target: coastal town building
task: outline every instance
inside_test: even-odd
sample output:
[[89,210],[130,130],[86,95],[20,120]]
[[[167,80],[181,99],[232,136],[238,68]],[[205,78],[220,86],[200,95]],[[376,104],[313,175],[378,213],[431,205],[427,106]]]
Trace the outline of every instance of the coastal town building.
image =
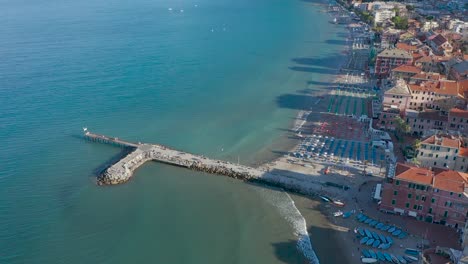
[[428,44],[432,49],[434,53],[435,54],[442,55],[446,55],[450,54],[453,50],[452,46],[446,38],[440,34],[436,34],[438,35],[433,35],[428,38]]
[[375,75],[379,78],[384,78],[388,77],[392,69],[402,65],[411,65],[413,60],[412,55],[408,52],[404,50],[398,49],[386,49],[378,54],[376,58],[375,67]]
[[468,135],[468,111],[456,108],[454,108],[449,111],[447,119],[447,130],[454,131],[456,131],[463,135]]
[[391,73],[391,77],[395,79],[402,79],[406,81],[407,82],[409,82],[412,77],[420,73],[421,73],[421,69],[415,66],[409,65],[402,65],[392,69]]
[[403,215],[411,216],[424,221],[432,223],[437,223],[450,226],[461,230],[464,228],[468,213],[468,174],[451,170],[434,169],[422,168],[401,163],[397,163],[394,177],[388,178],[383,187],[381,203],[379,207],[381,211],[388,211]]
[[421,31],[426,32],[427,32],[433,29],[437,29],[439,27],[439,23],[436,21],[426,21],[421,28]]
[[465,148],[462,138],[450,135],[433,135],[421,141],[421,146],[418,151],[416,157],[418,164],[424,167],[430,167],[445,168],[458,171],[467,172],[468,170],[468,148]]
[[405,120],[410,127],[411,131],[410,133],[414,135],[422,135],[426,132],[431,131],[441,131],[446,129],[448,122],[448,116],[439,111],[432,110],[428,110],[420,112],[415,110],[407,109],[405,115]]
[[453,80],[457,80],[459,81],[468,79],[468,61],[462,61],[458,63],[453,65],[451,68],[449,73],[449,77]]
[[381,25],[385,22],[396,16],[396,12],[392,9],[377,9],[376,11],[375,9],[373,13],[374,17],[374,25]]
[[426,81],[419,84],[408,84],[411,94],[411,99],[409,103],[409,108],[415,110],[421,111],[425,109],[448,110],[453,107],[463,105],[464,100],[459,88],[459,83],[452,81]]

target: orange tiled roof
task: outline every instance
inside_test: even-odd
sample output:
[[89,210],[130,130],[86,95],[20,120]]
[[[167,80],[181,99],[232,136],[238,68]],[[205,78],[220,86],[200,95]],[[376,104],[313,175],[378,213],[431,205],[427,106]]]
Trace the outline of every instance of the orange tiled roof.
[[[424,168],[421,168],[410,166],[404,164],[398,163],[397,165],[395,178],[416,183],[424,184],[425,185],[432,185],[433,173],[433,172],[428,169]],[[400,169],[403,172],[399,173],[398,174],[399,170],[398,167],[404,167]]]
[[403,42],[400,42],[396,44],[396,47],[399,49],[405,50],[409,52],[414,51],[415,51],[419,48],[418,47],[414,45],[410,45]]
[[429,80],[437,81],[441,79],[445,79],[445,75],[443,75],[435,73],[427,73],[421,72],[411,77],[412,79],[416,79]]
[[452,108],[449,113],[451,117],[455,117],[468,118],[468,111],[466,110],[464,110],[456,108]]
[[441,169],[436,169],[435,171],[431,171],[430,169],[411,166],[401,163],[397,163],[396,172],[395,178],[401,180],[407,181],[419,184],[428,185],[441,190],[458,193],[463,193],[468,182],[468,174],[451,170]]
[[457,82],[449,81],[427,81],[420,84],[421,85],[412,84],[408,85],[411,91],[427,91],[437,93],[437,94],[452,95],[456,96],[459,95],[459,91]]
[[451,170],[446,170],[435,175],[433,183],[433,187],[442,190],[459,193],[463,193],[464,191],[465,185],[468,184],[468,174]]
[[460,139],[456,138],[452,138],[448,136],[441,135],[436,137],[437,136],[433,135],[423,140],[422,143],[434,145],[438,145],[443,147],[458,148],[460,147],[462,143]]
[[392,71],[397,72],[403,72],[412,73],[416,73],[416,74],[421,72],[421,69],[417,67],[408,65],[400,65],[392,70]]

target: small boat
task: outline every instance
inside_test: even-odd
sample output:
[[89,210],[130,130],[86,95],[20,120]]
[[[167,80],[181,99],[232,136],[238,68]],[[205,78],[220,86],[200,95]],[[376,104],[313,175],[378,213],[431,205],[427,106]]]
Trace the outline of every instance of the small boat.
[[363,237],[360,241],[360,244],[365,244],[369,239],[369,237],[365,236],[367,237]]
[[386,244],[385,243],[381,243],[378,247],[380,249],[384,249],[384,247]]
[[372,227],[373,227],[379,222],[375,220],[371,222],[368,224]]
[[376,228],[380,230],[380,228],[385,224],[381,223],[378,223],[376,226]]
[[407,261],[401,256],[396,256],[400,263],[405,264],[407,264]]
[[375,258],[363,258],[361,259],[362,263],[376,263],[378,260]]
[[374,220],[370,218],[367,219],[363,222],[366,224],[368,224]]
[[353,212],[351,211],[347,211],[349,212],[345,212],[343,215],[343,218],[347,219],[348,218],[352,215]]
[[385,243],[387,244],[383,244],[382,249],[385,249],[383,250],[390,248],[391,244],[389,243]]
[[390,230],[389,228],[387,232],[392,233],[397,229],[395,227],[391,227]]
[[368,250],[368,251],[372,258],[378,259],[377,258],[377,254],[372,250]]
[[386,239],[389,244],[393,244],[394,241],[393,240],[390,236],[386,236]]
[[406,248],[405,251],[406,254],[414,256],[419,256],[420,251],[415,249],[410,248]]
[[391,227],[389,225],[385,225],[381,228],[382,231],[386,231]]
[[368,229],[365,229],[364,231],[367,237],[372,238],[373,237],[371,233]]
[[377,252],[377,256],[379,260],[384,261],[386,260],[385,257],[382,252],[378,251]]
[[380,240],[375,240],[372,245],[372,246],[376,248],[381,244]]
[[409,256],[403,256],[403,257],[408,263],[412,263],[414,260],[411,259],[407,257]]
[[366,235],[363,229],[362,228],[358,228],[358,231],[361,236],[366,236]]
[[391,254],[390,255],[394,263],[399,263],[399,261],[397,257],[395,255]]
[[367,247],[368,246],[372,245],[375,240],[376,239],[370,238],[369,238],[366,243]]
[[370,258],[371,256],[368,251],[369,250],[364,249],[361,251],[363,256],[367,258]]
[[406,237],[408,234],[404,232],[401,232],[398,236],[398,238],[402,239]]
[[391,258],[390,254],[386,253],[383,253],[384,256],[387,261],[392,262],[392,258]]
[[412,256],[405,256],[405,258],[410,259],[414,261],[418,261],[418,257]]
[[360,212],[357,216],[356,214],[356,219],[358,219],[358,220],[363,216],[365,216],[361,213]]
[[361,223],[368,219],[366,216],[364,216],[358,220],[360,221],[358,222],[362,222]]
[[379,237],[382,242],[383,243],[387,243],[385,236],[381,234],[379,234]]
[[330,199],[325,196],[319,196],[322,200],[326,202],[330,202]]
[[378,234],[374,232],[372,232],[372,235],[374,239],[379,240],[380,238]]
[[334,199],[333,204],[339,207],[343,207],[346,205],[344,203],[338,200],[335,201]]
[[343,212],[342,211],[338,211],[332,214],[336,217],[338,217],[343,215]]
[[397,236],[402,232],[400,229],[395,230],[392,234],[392,235]]

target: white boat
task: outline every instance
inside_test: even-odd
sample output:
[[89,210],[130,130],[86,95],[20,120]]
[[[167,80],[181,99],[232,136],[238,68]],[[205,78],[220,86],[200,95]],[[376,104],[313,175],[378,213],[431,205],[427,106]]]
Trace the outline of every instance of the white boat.
[[324,196],[319,196],[322,200],[326,202],[330,202],[330,199]]
[[338,200],[334,200],[333,203],[334,204],[337,206],[342,207],[345,205],[344,203]]
[[338,211],[333,214],[335,217],[338,217],[344,214],[343,213],[342,211]]
[[374,258],[363,258],[361,259],[362,263],[376,263],[378,260]]

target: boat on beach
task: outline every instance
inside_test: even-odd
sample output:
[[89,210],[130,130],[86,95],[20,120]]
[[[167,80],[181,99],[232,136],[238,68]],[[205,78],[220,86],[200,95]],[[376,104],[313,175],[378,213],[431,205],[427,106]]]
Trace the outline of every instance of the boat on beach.
[[363,258],[361,259],[362,263],[376,263],[378,260],[374,258]]
[[407,264],[407,261],[401,256],[395,256],[398,258],[399,262],[403,264]]
[[372,250],[368,250],[368,251],[372,258],[377,259],[377,254]]
[[358,231],[361,236],[366,236],[365,232],[364,231],[362,228],[359,228]]
[[380,229],[383,231],[387,231],[390,227],[391,226],[385,225]]
[[385,258],[388,262],[392,262],[392,259],[389,253],[383,253],[383,254]]
[[399,233],[403,232],[399,229],[395,230],[392,234],[392,235],[397,236],[401,234]]
[[414,256],[419,256],[420,251],[416,249],[408,248],[405,249],[405,254],[411,255]]
[[394,227],[390,227],[392,228],[389,228],[387,232],[392,233],[394,232],[396,228]]
[[377,256],[379,260],[384,261],[386,260],[385,257],[382,252],[378,251],[377,252]]
[[339,207],[343,207],[346,205],[344,203],[338,200],[334,200],[333,203],[335,205]]
[[332,214],[336,217],[338,217],[343,215],[343,212],[342,211],[338,211]]
[[367,247],[368,246],[372,245],[375,240],[376,239],[370,238],[369,238],[366,243]]
[[369,237],[365,236],[367,237],[363,237],[360,241],[360,244],[365,244],[369,239]]
[[378,223],[376,226],[376,228],[380,230],[380,228],[385,224],[381,223]]
[[322,195],[318,196],[325,202],[330,202],[330,199],[328,197],[324,196],[320,196]]
[[371,232],[367,229],[364,230],[364,231],[367,237],[372,238],[373,237]]
[[378,241],[377,239],[373,242],[372,246],[375,248],[379,248],[378,247],[381,243],[379,239]]
[[370,258],[371,256],[368,251],[369,250],[364,249],[361,251],[363,256],[367,258]]

